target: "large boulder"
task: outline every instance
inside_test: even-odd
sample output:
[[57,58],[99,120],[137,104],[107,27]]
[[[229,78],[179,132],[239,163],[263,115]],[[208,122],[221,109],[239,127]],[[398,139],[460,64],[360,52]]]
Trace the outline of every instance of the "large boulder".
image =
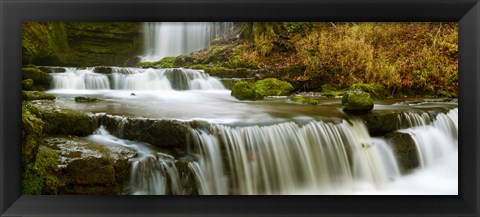
[[255,82],[255,87],[258,92],[265,96],[285,96],[289,95],[293,92],[294,88],[290,83],[276,79],[277,78],[269,78],[261,80]]
[[240,81],[240,82],[235,83],[232,89],[231,95],[240,100],[260,100],[264,98],[264,95],[256,89],[255,85],[249,82],[244,81]]
[[342,102],[343,110],[349,112],[367,112],[373,109],[374,105],[369,93],[364,92],[360,90],[351,90],[353,91],[348,91],[344,94],[342,98]]
[[148,143],[159,147],[168,148],[185,148],[187,144],[187,136],[189,132],[188,129],[187,124],[179,121],[171,120],[138,119],[132,118],[121,118],[114,116],[107,115],[102,118],[102,124],[106,127],[108,131],[113,133],[116,136],[120,138]]
[[401,173],[404,174],[408,173],[420,166],[419,156],[415,142],[410,134],[401,132],[391,132],[393,133],[385,134],[385,138],[390,141],[395,156],[396,156],[399,168]]

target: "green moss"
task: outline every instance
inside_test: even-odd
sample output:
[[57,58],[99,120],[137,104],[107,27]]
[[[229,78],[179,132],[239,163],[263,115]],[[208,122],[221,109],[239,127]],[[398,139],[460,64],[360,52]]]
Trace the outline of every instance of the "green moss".
[[351,91],[347,91],[343,97],[342,100],[342,105],[344,110],[347,111],[367,111],[372,110],[374,106],[373,101],[369,93],[364,92],[360,90],[353,90]]
[[22,81],[22,86],[23,90],[32,90],[33,86],[33,80],[29,78],[30,79],[26,79]]
[[26,101],[31,100],[53,100],[57,98],[54,95],[45,93],[41,91],[23,91],[22,89],[22,100]]
[[44,122],[37,116],[38,112],[33,106],[26,102],[22,102],[22,161],[23,165],[27,165],[32,163],[35,161],[39,146],[43,143],[43,138]]
[[188,67],[191,69],[205,70],[208,68],[204,65],[200,64],[196,64]]
[[227,68],[220,66],[215,65],[211,66],[207,66],[207,69],[206,67],[205,72],[212,76],[217,76],[221,77],[223,73],[224,74],[228,73],[231,70]]
[[344,95],[344,91],[342,90],[338,90],[334,87],[333,86],[328,84],[324,84],[323,86],[322,84],[322,95],[328,97],[336,97]]
[[189,66],[193,65],[193,58],[189,56],[183,55],[179,55],[181,56],[177,56],[173,62],[173,67],[179,68],[180,67],[188,68]]
[[255,89],[263,95],[266,96],[286,96],[293,92],[294,88],[290,83],[273,78],[269,78],[261,80],[255,82]]
[[34,84],[43,86],[47,88],[50,86],[51,79],[52,79],[50,75],[44,72],[37,68],[33,67],[28,67],[30,68],[22,68],[22,79],[26,80],[27,79],[32,79],[32,80]]
[[63,109],[59,110],[47,110],[41,111],[41,117],[45,124],[45,132],[49,134],[65,134],[82,136],[86,136],[91,134],[95,130],[96,124],[95,118],[88,115],[84,113],[73,110],[67,109]]
[[37,168],[32,164],[33,165],[28,165],[26,169],[22,174],[22,194],[25,195],[39,195],[42,193],[43,189],[43,177],[37,172]]
[[256,89],[255,85],[251,83],[243,81],[236,82],[232,89],[231,95],[235,97],[240,100],[260,100],[264,98],[264,95]]
[[294,102],[301,103],[305,104],[316,105],[318,104],[318,100],[313,99],[308,97],[300,96],[292,96],[288,98],[290,99],[289,100],[293,101]]

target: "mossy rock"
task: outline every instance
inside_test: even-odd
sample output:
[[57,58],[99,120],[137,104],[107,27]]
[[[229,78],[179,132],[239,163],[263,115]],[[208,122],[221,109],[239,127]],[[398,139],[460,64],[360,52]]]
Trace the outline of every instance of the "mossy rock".
[[401,120],[399,119],[400,111],[382,110],[373,110],[367,114],[365,119],[365,123],[371,135],[382,135],[397,130],[401,128]]
[[97,98],[89,97],[78,96],[80,97],[76,97],[74,98],[75,102],[96,102],[101,101]]
[[37,85],[39,85],[45,88],[49,88],[50,84],[52,79],[51,76],[37,68],[31,67],[27,68],[22,68],[22,79],[32,79],[34,84]]
[[293,96],[289,97],[289,100],[293,101],[293,102],[305,104],[316,105],[318,104],[318,100],[313,99],[308,97],[300,96]]
[[344,111],[353,112],[367,112],[373,109],[374,105],[369,93],[364,92],[360,90],[351,90],[353,91],[348,91],[343,95],[342,102],[343,109]]
[[[61,194],[83,194],[98,195],[105,194],[112,195],[121,194],[123,188],[128,181],[129,167],[128,159],[132,158],[136,156],[135,152],[122,146],[111,145],[107,146],[93,143],[85,139],[78,137],[64,136],[46,137],[46,145],[50,150],[54,150],[56,154],[55,168],[60,168],[55,171],[51,171],[47,174],[57,178],[65,188],[59,188],[53,193],[57,192]],[[47,194],[50,192],[44,190]]]
[[41,144],[43,144],[43,139],[44,123],[41,119],[37,117],[36,112],[37,114],[36,108],[32,106],[28,103],[24,102],[22,105],[22,162],[24,166],[35,162],[38,149]]
[[53,100],[57,98],[54,95],[50,94],[40,91],[22,91],[22,100],[26,101],[29,100]]
[[236,83],[235,84],[232,88],[232,90],[231,95],[240,100],[262,100],[265,96],[255,88],[257,87],[252,83],[247,82],[243,81],[241,81]]
[[130,118],[126,120],[123,120],[117,117],[107,115],[102,117],[101,122],[111,133],[120,138],[148,143],[155,146],[163,148],[185,148],[187,144],[187,136],[189,132],[186,124],[182,122],[173,120],[164,120],[138,119]]
[[30,79],[26,79],[22,81],[22,89],[25,90],[32,90],[33,88],[33,80],[29,78]]
[[73,110],[68,109],[64,109],[50,110],[46,109],[40,111],[42,120],[45,122],[45,133],[50,134],[66,134],[71,135],[86,136],[92,134],[96,128],[96,121],[95,117],[87,115],[88,114],[80,112]]
[[95,73],[106,74],[111,74],[113,71],[112,67],[109,67],[101,66],[99,67],[95,67],[94,70]]
[[256,82],[255,83],[254,85],[256,90],[265,96],[286,96],[292,93],[294,89],[294,88],[290,83],[276,79],[277,78],[269,78],[261,80],[260,80]]

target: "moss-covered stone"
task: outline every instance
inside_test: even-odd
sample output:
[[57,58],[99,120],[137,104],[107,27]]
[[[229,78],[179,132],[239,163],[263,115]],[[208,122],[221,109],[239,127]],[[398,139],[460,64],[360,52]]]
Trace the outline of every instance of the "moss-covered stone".
[[48,109],[40,110],[41,115],[41,119],[45,122],[44,132],[50,134],[65,134],[83,136],[91,135],[96,128],[96,121],[95,117],[87,115],[86,113],[79,112],[74,110],[66,109],[56,109],[52,110]]
[[22,79],[32,79],[33,83],[32,84],[38,85],[43,87],[46,89],[50,88],[51,78],[52,80],[51,76],[37,68],[33,67],[28,67],[30,68],[22,68]]
[[261,100],[265,97],[264,96],[261,92],[258,91],[253,83],[242,81],[236,83],[235,84],[232,89],[231,95],[240,100]]
[[[110,195],[121,194],[124,187],[128,180],[129,168],[128,159],[136,156],[135,152],[122,146],[111,145],[107,146],[96,144],[82,138],[76,137],[68,137],[57,136],[46,138],[46,149],[53,151],[49,156],[43,157],[38,156],[38,160],[47,160],[44,165],[52,164],[53,170],[49,170],[44,174],[52,177],[52,186],[57,186],[52,190],[48,190],[49,183],[45,182],[44,189],[44,194],[84,194],[97,195],[106,194]],[[48,160],[49,158],[54,160]]]
[[53,100],[57,98],[54,95],[50,94],[40,91],[22,91],[22,100],[26,101],[31,100]]
[[348,91],[343,95],[342,102],[343,110],[346,111],[363,112],[367,112],[373,109],[374,105],[369,93],[364,92],[359,90],[354,90],[352,91]]
[[109,67],[101,66],[99,67],[95,67],[94,70],[95,73],[106,74],[111,74],[113,71],[112,67]]
[[316,105],[318,104],[318,100],[313,99],[308,97],[302,96],[290,96],[289,99],[290,100],[297,103],[308,104],[312,105]]
[[373,110],[366,115],[365,120],[366,125],[371,135],[382,135],[400,129],[401,125],[401,120],[399,119],[400,111],[382,110]]
[[32,90],[33,88],[33,80],[29,78],[30,79],[26,79],[22,81],[22,89],[25,90]]
[[256,90],[265,96],[286,96],[292,93],[294,89],[292,85],[290,83],[273,78],[268,78],[266,79],[260,80],[256,82],[255,83],[254,85]]
[[186,124],[182,122],[171,120],[133,119],[122,120],[116,117],[107,115],[102,118],[102,124],[111,132],[116,136],[125,139],[145,142],[163,148],[185,148],[187,144],[187,140],[188,129]]
[[37,114],[36,108],[32,106],[27,102],[23,102],[22,105],[22,162],[24,166],[31,164],[35,161],[39,146],[43,143],[43,139],[44,123],[41,119],[37,117],[36,112]]
[[74,98],[75,102],[96,102],[100,100],[97,98],[90,97],[78,96],[80,97],[76,97]]

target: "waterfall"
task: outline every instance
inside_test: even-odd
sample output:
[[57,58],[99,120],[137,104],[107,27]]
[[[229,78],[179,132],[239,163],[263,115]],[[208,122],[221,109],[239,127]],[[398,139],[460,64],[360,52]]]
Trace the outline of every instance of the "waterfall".
[[355,120],[352,125],[345,122],[338,124],[319,122],[311,122],[303,126],[290,122],[269,126],[260,127],[256,126],[235,128],[219,125],[212,125],[208,131],[192,130],[192,137],[193,149],[199,156],[199,165],[193,165],[203,192],[211,194],[288,194],[302,188],[311,188],[327,194],[330,189],[353,188],[353,180],[366,180],[380,186],[399,173],[394,156],[388,145],[373,141],[369,136],[365,125]]
[[[389,141],[381,137],[370,137],[366,126],[361,120],[353,119],[336,123],[313,121],[301,124],[289,122],[263,126],[247,126],[237,127],[215,124],[190,129],[186,135],[188,139],[188,155],[193,156],[189,161],[183,161],[157,151],[147,144],[117,138],[109,134],[103,126],[89,138],[101,144],[115,143],[134,149],[139,155],[131,161],[130,181],[128,187],[127,194],[155,195],[160,194],[176,194],[226,195],[230,194],[249,195],[266,194],[270,195],[283,194],[295,194],[306,192],[317,194],[350,194],[362,189],[383,189],[396,184],[407,186],[408,177],[412,180],[411,174],[402,177]],[[430,168],[438,163],[454,162],[458,144],[458,108],[439,114],[435,117],[429,116],[428,124],[416,126],[400,130],[411,135],[415,143],[420,161],[420,168]],[[129,120],[120,118],[119,129]],[[122,136],[117,131],[116,136]]]
[[96,73],[94,68],[81,69],[71,68],[66,68],[66,72],[62,73],[49,73],[52,77],[52,89],[86,90],[97,90],[102,89],[125,90],[198,90],[225,89],[222,84],[217,78],[211,77],[202,70],[185,69],[181,68],[163,69],[156,69],[150,68],[146,69],[134,68],[129,68],[111,67],[111,73],[108,74]]
[[49,73],[52,77],[52,89],[92,89],[96,90],[103,89],[110,89],[109,79],[107,75],[95,73],[93,72],[93,68],[81,69],[70,68],[66,68],[65,67],[66,71],[62,73]]
[[412,137],[416,145],[421,167],[425,167],[431,165],[445,157],[447,157],[456,151],[456,146],[458,146],[458,107],[445,114],[441,113],[434,119],[430,125],[423,125],[407,129],[401,130],[403,132],[409,133]]
[[233,22],[150,22],[144,24],[144,40],[145,52],[142,58],[142,61],[157,61],[167,56],[177,56],[183,54],[187,54],[194,51],[199,50],[209,45],[212,40],[223,35],[227,31],[233,27]]

